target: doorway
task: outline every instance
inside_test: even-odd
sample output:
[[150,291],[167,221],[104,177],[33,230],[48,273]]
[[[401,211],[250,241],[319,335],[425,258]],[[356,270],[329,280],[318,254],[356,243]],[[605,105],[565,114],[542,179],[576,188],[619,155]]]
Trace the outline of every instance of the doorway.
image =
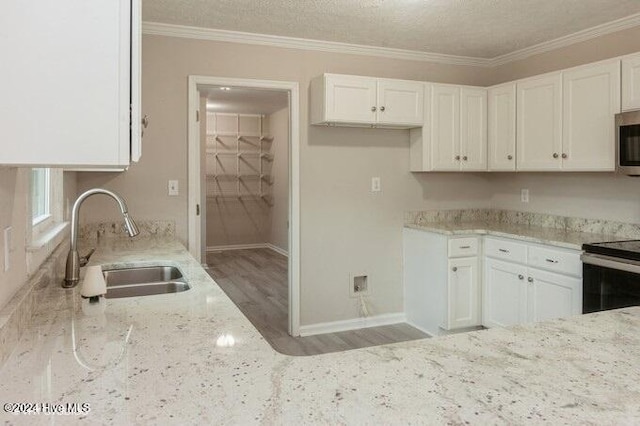
[[[231,295],[251,295],[244,308],[262,311],[255,303],[271,302],[276,321],[267,325],[279,328],[276,332],[299,336],[299,96],[298,83],[189,76],[189,252],[203,264],[211,264],[210,274],[243,311],[242,299]],[[261,319],[247,311],[245,315],[257,326]]]

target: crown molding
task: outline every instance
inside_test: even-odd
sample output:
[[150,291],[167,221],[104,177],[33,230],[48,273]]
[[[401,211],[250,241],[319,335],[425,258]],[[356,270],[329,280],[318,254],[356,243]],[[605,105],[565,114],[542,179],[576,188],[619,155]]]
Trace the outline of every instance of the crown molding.
[[612,33],[635,27],[640,25],[640,13],[638,13],[558,38],[492,58],[484,58],[443,54],[401,49],[344,43],[280,36],[252,33],[151,22],[142,22],[142,34],[247,44],[347,54],[370,56],[455,65],[494,67],[540,54]]
[[640,25],[640,13],[632,15],[583,30],[558,38],[502,55],[493,58],[489,60],[490,66],[494,67],[530,57],[536,55],[585,41],[616,32],[635,27]]
[[433,53],[409,50],[325,41],[261,34],[214,29],[150,22],[142,22],[142,34],[167,36],[203,40],[238,43],[326,52],[370,56],[457,65],[480,66],[490,66],[490,59]]

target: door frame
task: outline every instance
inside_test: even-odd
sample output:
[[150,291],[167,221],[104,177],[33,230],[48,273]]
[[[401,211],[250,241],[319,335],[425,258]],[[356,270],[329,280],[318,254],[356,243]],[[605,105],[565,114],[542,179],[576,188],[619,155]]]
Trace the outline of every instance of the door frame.
[[[298,82],[230,78],[196,75],[189,75],[188,80],[188,250],[197,261],[202,262],[202,236],[201,236],[203,217],[198,215],[197,207],[203,205],[201,189],[200,126],[198,119],[200,104],[198,86],[225,86],[288,91],[290,97],[289,110],[289,218],[288,288],[289,310],[288,333],[293,336],[300,336],[300,320],[300,175],[299,162],[300,140],[300,119],[299,86]],[[206,119],[203,114],[199,119]]]

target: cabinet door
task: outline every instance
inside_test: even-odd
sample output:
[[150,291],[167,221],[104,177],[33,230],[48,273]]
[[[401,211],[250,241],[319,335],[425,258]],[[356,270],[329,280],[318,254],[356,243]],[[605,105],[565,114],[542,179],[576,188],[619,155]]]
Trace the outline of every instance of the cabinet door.
[[424,121],[423,108],[423,83],[418,82],[378,79],[378,123],[384,124],[411,125],[422,126]]
[[460,88],[455,86],[433,84],[432,89],[432,113],[431,136],[432,160],[433,170],[440,171],[451,171],[460,170],[461,157],[460,150],[460,109],[459,105],[460,101]]
[[460,141],[461,163],[461,170],[472,171],[482,171],[487,169],[487,90],[483,88],[476,88],[462,87],[460,90]]
[[0,49],[3,63],[0,67],[0,91],[3,100],[0,104],[0,129],[2,141],[6,141],[0,154],[0,164],[121,167],[129,165],[130,147],[131,0],[69,0],[61,2],[40,2],[36,5],[19,0],[5,0],[0,17]]
[[493,171],[516,171],[516,85],[513,83],[503,85],[497,86],[488,89],[488,170]]
[[480,325],[480,291],[478,272],[479,268],[477,256],[470,258],[466,258],[450,259],[448,263],[449,269],[447,297],[447,314],[446,323],[443,328],[449,330]]
[[432,171],[431,150],[431,116],[432,85],[428,83],[423,85],[424,94],[423,105],[423,110],[424,118],[422,127],[410,129],[409,133],[410,143],[410,172],[428,171]]
[[640,55],[627,57],[622,59],[622,111],[640,109]]
[[326,121],[333,122],[361,123],[366,124],[374,124],[376,120],[376,113],[377,109],[376,102],[376,79],[372,78],[353,76],[326,75],[325,114]]
[[517,170],[534,171],[560,170],[562,165],[560,156],[562,143],[562,94],[561,90],[562,80],[561,72],[557,72],[517,82]]
[[488,258],[485,262],[485,271],[484,276],[482,314],[483,319],[482,324],[487,327],[508,326],[526,322],[527,318],[527,287],[526,282],[527,268],[524,266]]
[[615,139],[614,114],[620,113],[620,62],[616,60],[595,65],[591,65],[563,72],[563,133],[562,166],[564,170],[575,171],[615,171]]
[[542,321],[574,315],[579,315],[582,311],[582,279],[547,272],[529,267],[528,274],[528,320],[534,322]]

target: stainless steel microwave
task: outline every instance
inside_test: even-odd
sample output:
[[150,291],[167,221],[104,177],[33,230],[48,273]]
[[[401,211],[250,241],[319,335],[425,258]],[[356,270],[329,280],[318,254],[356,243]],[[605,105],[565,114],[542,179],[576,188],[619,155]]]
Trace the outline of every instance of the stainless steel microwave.
[[616,138],[616,147],[617,169],[619,172],[634,176],[640,176],[640,110],[632,111],[620,113],[615,115]]

